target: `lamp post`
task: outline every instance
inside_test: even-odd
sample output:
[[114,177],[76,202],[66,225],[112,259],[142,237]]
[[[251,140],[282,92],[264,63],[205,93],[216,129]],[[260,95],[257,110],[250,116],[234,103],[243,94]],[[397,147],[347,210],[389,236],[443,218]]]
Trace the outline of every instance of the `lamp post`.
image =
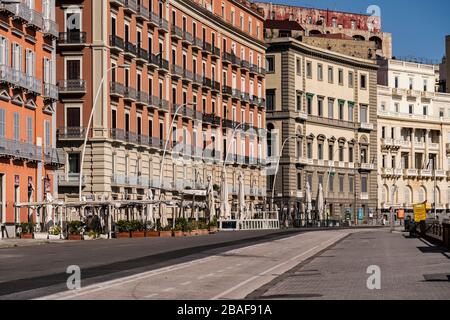
[[[334,160],[329,160],[330,164],[327,176],[327,181],[325,187],[325,199],[324,204],[325,212],[327,216],[327,221],[328,219],[328,215],[327,211],[328,201],[327,202],[328,197],[329,187],[329,182],[331,174]],[[343,151],[347,149],[344,147],[343,149],[339,148],[334,151],[332,159],[334,159],[337,152],[341,150]]]
[[[390,226],[391,224],[390,230],[391,234],[394,230],[394,209],[392,205],[390,212]],[[394,197],[397,192],[398,188],[395,181],[395,184],[393,185],[391,199],[393,206],[394,204]]]
[[279,169],[280,162],[283,152],[285,146],[287,142],[291,139],[297,138],[301,138],[301,136],[299,135],[294,135],[287,137],[284,141],[280,150],[279,156],[278,157],[277,164],[274,177],[274,181],[272,186],[272,190],[271,207],[273,211],[274,206],[274,202],[275,190],[277,174]]
[[82,189],[83,171],[83,167],[86,148],[89,133],[92,122],[96,104],[101,92],[102,86],[106,79],[110,71],[111,71],[118,68],[129,68],[130,66],[126,64],[122,64],[120,65],[113,66],[109,68],[108,68],[106,72],[103,76],[100,82],[92,107],[86,132],[81,155],[80,169],[79,188],[79,200],[81,203],[82,199]]

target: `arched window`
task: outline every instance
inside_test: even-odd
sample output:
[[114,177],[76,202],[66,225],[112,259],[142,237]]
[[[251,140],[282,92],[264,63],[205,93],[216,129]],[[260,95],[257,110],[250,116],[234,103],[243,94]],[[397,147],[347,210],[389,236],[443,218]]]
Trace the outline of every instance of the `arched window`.
[[418,202],[421,203],[425,202],[426,198],[426,191],[424,187],[420,187],[418,191]]
[[439,187],[435,187],[437,188],[433,188],[432,193],[432,197],[431,201],[432,201],[437,204],[440,204],[441,202],[441,193]]
[[381,190],[381,202],[385,204],[388,203],[388,189],[386,185],[384,185]]
[[408,186],[404,188],[404,203],[408,206],[410,206],[412,203],[412,192],[410,187]]
[[398,187],[396,186],[391,186],[391,193],[390,193],[392,198],[391,201],[392,204],[397,204],[398,202]]

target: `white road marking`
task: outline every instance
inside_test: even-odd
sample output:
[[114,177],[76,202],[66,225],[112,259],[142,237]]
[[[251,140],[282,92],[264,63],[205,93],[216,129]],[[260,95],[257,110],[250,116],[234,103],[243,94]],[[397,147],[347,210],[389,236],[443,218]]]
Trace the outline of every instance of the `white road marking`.
[[226,295],[230,293],[259,278],[271,272],[272,271],[277,269],[283,266],[289,262],[295,261],[296,260],[303,256],[304,256],[320,247],[326,247],[329,245],[328,243],[332,244],[333,243],[339,239],[342,235],[337,236],[339,237],[334,238],[330,241],[326,242],[328,244],[324,245],[322,244],[314,247],[290,259],[272,267],[264,271],[259,273],[259,274],[248,279],[217,295],[210,300],[217,300]]

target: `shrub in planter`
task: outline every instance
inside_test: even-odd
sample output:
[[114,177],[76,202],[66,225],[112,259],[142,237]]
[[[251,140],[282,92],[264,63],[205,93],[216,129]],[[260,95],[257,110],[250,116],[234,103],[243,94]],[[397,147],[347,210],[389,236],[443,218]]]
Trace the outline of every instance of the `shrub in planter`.
[[218,232],[218,222],[216,217],[215,217],[209,222],[208,226],[210,233],[214,233]]
[[182,237],[184,236],[183,225],[179,224],[177,224],[173,230],[173,233],[174,237]]
[[50,227],[48,234],[48,239],[51,240],[59,240],[61,236],[61,227],[57,225],[52,225],[54,226]]
[[125,220],[121,220],[116,223],[116,227],[118,231],[116,234],[116,238],[130,238],[130,222]]
[[172,237],[172,229],[170,225],[164,228],[160,228],[160,237]]
[[137,220],[134,220],[129,222],[129,230],[131,233],[131,237],[134,238],[141,238],[145,237],[145,225],[141,222]]
[[22,239],[33,239],[33,234],[35,226],[35,224],[30,222],[28,223],[23,223],[18,227],[17,232],[18,236]]
[[159,230],[158,232],[157,227],[154,223],[148,222],[144,224],[145,233],[145,237],[159,237]]
[[69,232],[68,239],[69,240],[83,240],[82,234],[83,232],[83,223],[80,221],[72,221],[67,224],[68,228],[68,234]]
[[84,234],[84,240],[94,240],[98,238],[99,238],[100,235],[97,232],[93,231],[89,231],[89,232]]

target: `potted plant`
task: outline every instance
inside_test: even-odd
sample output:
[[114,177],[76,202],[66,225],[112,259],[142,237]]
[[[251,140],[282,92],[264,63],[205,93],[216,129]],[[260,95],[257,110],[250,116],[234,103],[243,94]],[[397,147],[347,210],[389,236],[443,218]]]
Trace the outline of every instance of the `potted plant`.
[[183,227],[182,224],[178,224],[180,223],[176,224],[175,228],[172,229],[174,237],[183,237],[184,235]]
[[198,224],[199,235],[207,235],[209,234],[208,225],[203,221],[199,221]]
[[144,238],[145,236],[145,231],[143,223],[137,220],[132,220],[134,221],[130,221],[129,225],[129,229],[131,233],[131,237],[134,238]]
[[200,234],[199,233],[198,222],[196,221],[192,221],[188,223],[190,231],[190,235],[192,236]]
[[116,238],[130,238],[130,224],[128,221],[124,220],[121,220],[116,223],[116,227],[118,231],[117,233],[116,231]]
[[33,239],[33,235],[35,224],[31,222],[27,222],[29,223],[21,223],[17,231],[18,234],[21,239]]
[[83,240],[82,234],[83,232],[83,223],[80,221],[72,221],[68,223],[68,231],[69,235],[68,236],[68,240]]
[[83,238],[84,236],[84,240],[94,240],[98,238],[99,238],[99,234],[97,232],[90,230],[92,231],[90,231],[86,233],[84,233]]
[[148,237],[157,237],[161,236],[159,234],[158,227],[153,224],[149,222],[148,221],[145,225],[146,233],[145,231],[145,236]]
[[161,228],[160,226],[160,237],[172,237],[172,227],[170,226],[166,226],[165,228]]
[[59,240],[61,237],[61,227],[57,225],[53,225],[53,226],[49,228],[48,237],[49,240]]
[[212,218],[208,225],[209,229],[209,233],[212,234],[217,233],[218,231],[218,222],[216,217],[213,217],[213,220]]

